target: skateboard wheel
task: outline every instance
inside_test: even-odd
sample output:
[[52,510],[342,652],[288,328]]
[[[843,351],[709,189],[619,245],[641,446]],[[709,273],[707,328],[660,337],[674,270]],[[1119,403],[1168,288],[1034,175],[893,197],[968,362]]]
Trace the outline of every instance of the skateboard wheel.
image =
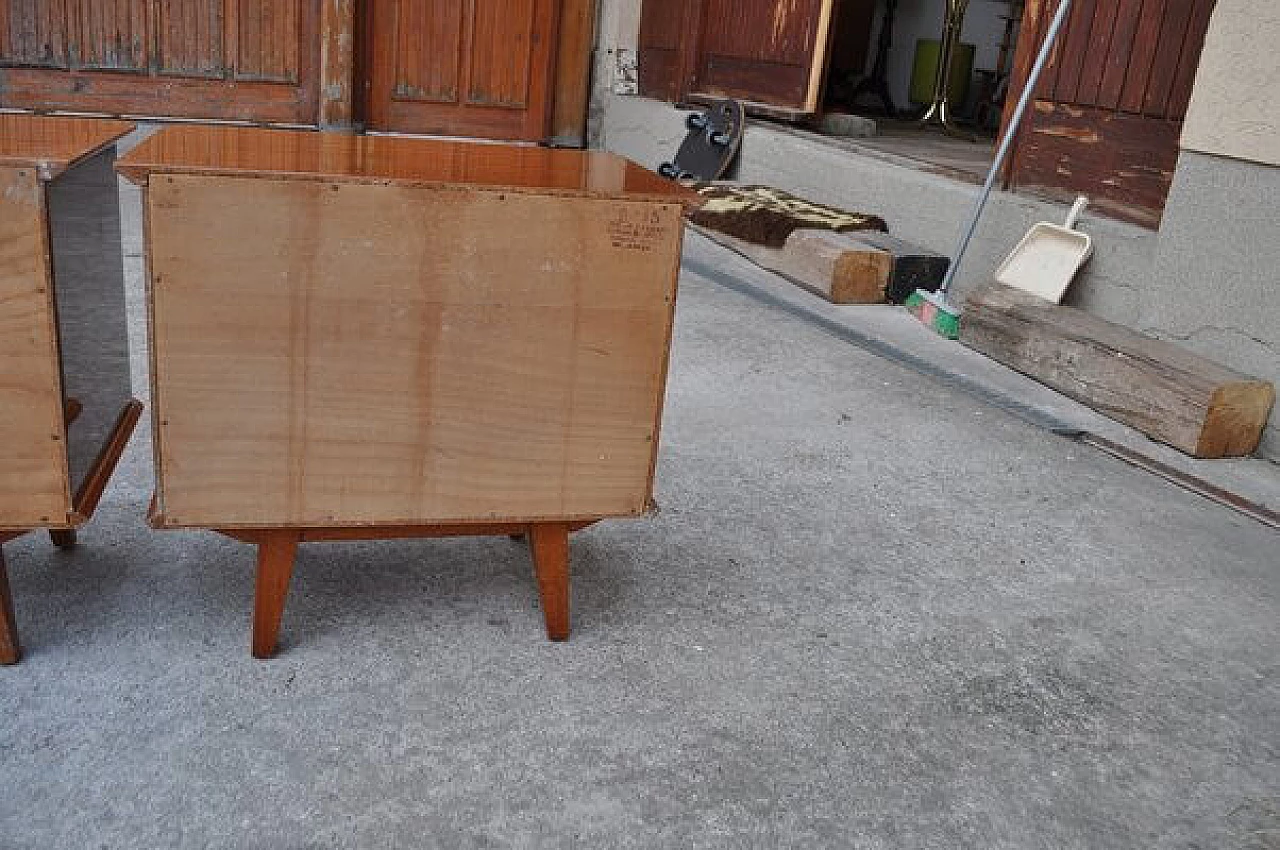
[[658,171],[660,176],[670,179],[678,179],[681,173],[674,163],[668,162],[664,162],[659,166]]
[[691,130],[702,130],[706,128],[708,124],[708,120],[706,115],[694,113],[687,116],[686,121],[687,127]]
[[710,133],[709,139],[711,144],[722,147],[729,146],[732,142],[732,137],[731,135],[721,132]]

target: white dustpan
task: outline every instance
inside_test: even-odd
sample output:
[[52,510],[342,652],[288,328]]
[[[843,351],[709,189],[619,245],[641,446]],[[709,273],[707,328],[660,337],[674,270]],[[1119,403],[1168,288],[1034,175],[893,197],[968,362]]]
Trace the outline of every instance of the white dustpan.
[[1041,222],[1034,225],[1000,266],[995,275],[996,282],[1020,289],[1058,304],[1077,273],[1093,252],[1091,237],[1074,229],[1080,214],[1088,203],[1088,199],[1081,195],[1074,203],[1064,225]]

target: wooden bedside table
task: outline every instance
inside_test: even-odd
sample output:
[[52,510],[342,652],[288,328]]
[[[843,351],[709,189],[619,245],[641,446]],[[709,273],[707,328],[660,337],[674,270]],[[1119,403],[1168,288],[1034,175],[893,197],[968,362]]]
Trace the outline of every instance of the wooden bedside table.
[[561,641],[569,636],[568,535],[603,518],[641,516],[650,508],[682,236],[682,206],[693,193],[611,154],[418,139],[215,127],[175,127],[161,131],[120,161],[117,169],[146,188],[157,483],[152,521],[157,527],[213,529],[259,547],[252,651],[260,658],[273,654],[297,545],[311,541],[466,535],[527,535],[531,544],[549,637]]
[[[74,546],[75,530],[91,516],[142,411],[131,393],[117,178],[112,168],[115,142],[134,128],[126,122],[0,114],[0,446],[0,545],[33,529],[48,529],[55,545]],[[3,558],[0,553],[0,663],[14,664],[21,655]]]

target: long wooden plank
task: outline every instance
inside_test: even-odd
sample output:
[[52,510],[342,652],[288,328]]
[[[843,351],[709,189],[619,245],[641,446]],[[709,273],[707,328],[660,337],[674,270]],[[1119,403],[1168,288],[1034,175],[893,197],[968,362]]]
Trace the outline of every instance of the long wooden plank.
[[1078,309],[1056,305],[1013,288],[994,285],[970,298],[961,325],[961,342],[1109,416],[1196,457],[1211,458],[1248,455],[1256,450],[1276,397],[1272,383],[1248,378],[1178,347],[1103,320]]
[[171,527],[319,526],[593,518],[644,514],[648,509],[679,256],[682,207],[678,204],[538,196],[491,191],[243,178],[232,179],[153,175],[149,183],[155,405],[162,522]]
[[64,524],[71,508],[65,447],[66,433],[47,242],[44,189],[34,167],[0,169],[0,396],[0,528],[25,528]]

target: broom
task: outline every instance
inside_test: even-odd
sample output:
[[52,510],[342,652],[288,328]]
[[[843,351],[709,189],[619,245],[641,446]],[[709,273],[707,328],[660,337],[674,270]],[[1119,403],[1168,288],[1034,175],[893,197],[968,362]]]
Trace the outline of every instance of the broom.
[[1062,0],[1059,6],[1006,129],[978,200],[967,224],[954,259],[951,263],[941,285],[936,292],[918,289],[909,296],[904,304],[910,312],[941,335],[950,339],[958,339],[961,308],[948,299],[948,292],[957,275],[963,257],[969,246],[994,185],[1036,86],[1040,75],[1049,58],[1052,48],[1071,6],[1071,0]]

